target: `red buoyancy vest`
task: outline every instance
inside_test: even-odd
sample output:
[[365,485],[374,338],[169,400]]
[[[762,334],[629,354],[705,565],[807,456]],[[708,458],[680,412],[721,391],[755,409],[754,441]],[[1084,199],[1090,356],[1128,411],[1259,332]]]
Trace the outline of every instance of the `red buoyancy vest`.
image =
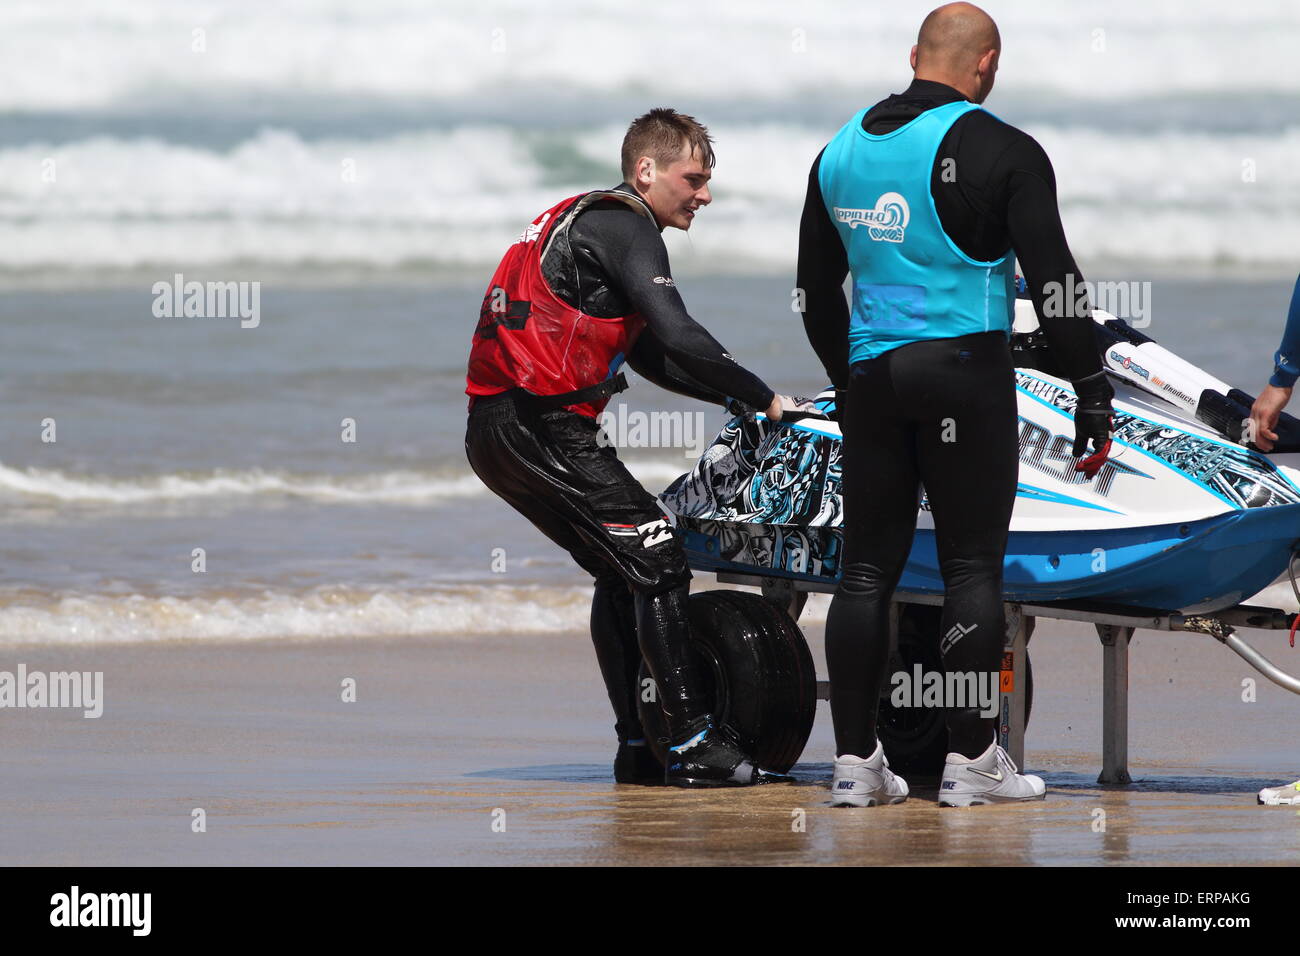
[[[608,318],[595,318],[564,302],[553,292],[542,273],[542,260],[551,243],[565,236],[576,215],[592,203],[609,199],[623,200],[646,216],[652,215],[640,198],[622,191],[602,190],[567,198],[536,218],[502,258],[485,295],[469,358],[466,394],[485,397],[518,387],[539,396],[557,396],[595,385],[615,376],[645,323],[637,314]],[[566,407],[593,418],[598,417],[610,396]]]

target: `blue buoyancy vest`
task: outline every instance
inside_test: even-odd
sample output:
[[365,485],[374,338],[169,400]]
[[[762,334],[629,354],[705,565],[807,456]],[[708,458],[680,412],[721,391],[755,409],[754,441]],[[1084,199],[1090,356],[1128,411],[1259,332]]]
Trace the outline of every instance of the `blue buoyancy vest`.
[[996,330],[1009,334],[1014,305],[1014,258],[1010,251],[997,261],[985,262],[970,258],[947,236],[938,217],[930,187],[935,158],[945,135],[959,116],[981,107],[964,100],[926,111],[903,126],[885,135],[871,135],[862,130],[863,109],[827,145],[818,168],[823,199],[847,252],[853,287],[849,338],[851,364],[913,342]]

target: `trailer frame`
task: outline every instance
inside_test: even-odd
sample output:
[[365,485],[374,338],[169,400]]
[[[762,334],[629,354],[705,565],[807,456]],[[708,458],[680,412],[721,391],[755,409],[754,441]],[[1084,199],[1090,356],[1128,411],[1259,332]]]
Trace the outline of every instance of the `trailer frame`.
[[[1097,783],[1117,787],[1133,783],[1128,767],[1129,691],[1129,645],[1136,630],[1177,631],[1206,634],[1228,647],[1265,677],[1293,693],[1300,694],[1300,679],[1279,667],[1235,633],[1236,627],[1286,631],[1295,627],[1297,615],[1278,608],[1242,604],[1204,615],[1088,602],[1008,602],[999,688],[998,736],[1001,745],[1018,765],[1023,766],[1025,719],[1025,665],[1027,644],[1037,618],[1086,622],[1094,626],[1103,650],[1102,718],[1102,767]],[[832,593],[836,586],[833,580],[818,581],[731,570],[715,570],[718,583],[759,587],[764,597],[786,610],[797,623],[809,593]],[[942,606],[943,595],[896,590],[889,615],[891,644],[897,642],[899,613],[904,604]],[[818,699],[830,700],[829,680],[817,680]]]

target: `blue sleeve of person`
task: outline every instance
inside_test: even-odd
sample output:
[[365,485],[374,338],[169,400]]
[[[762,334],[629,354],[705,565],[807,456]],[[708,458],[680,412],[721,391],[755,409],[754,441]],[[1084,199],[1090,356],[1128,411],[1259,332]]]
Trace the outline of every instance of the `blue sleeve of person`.
[[1300,375],[1300,277],[1298,277],[1291,301],[1285,330],[1281,344],[1274,357],[1275,369],[1268,383],[1274,387],[1288,388],[1293,387]]

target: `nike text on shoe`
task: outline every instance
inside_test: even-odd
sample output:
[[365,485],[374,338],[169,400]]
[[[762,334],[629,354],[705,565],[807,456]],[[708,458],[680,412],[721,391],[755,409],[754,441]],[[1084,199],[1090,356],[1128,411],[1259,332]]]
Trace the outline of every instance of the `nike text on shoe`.
[[831,786],[831,805],[835,807],[869,807],[881,804],[897,804],[906,800],[909,793],[908,784],[890,770],[879,740],[870,758],[863,758],[852,755],[836,756],[834,774]]
[[679,787],[716,787],[753,785],[757,779],[757,770],[727,729],[709,725],[687,739],[669,748],[665,773],[665,783]]
[[1294,783],[1261,790],[1258,795],[1258,804],[1273,806],[1300,806],[1300,780]]
[[971,759],[956,753],[948,753],[939,789],[939,805],[949,807],[965,807],[978,805],[1044,799],[1045,783],[1039,776],[1021,774],[1006,752],[995,741],[979,758]]

